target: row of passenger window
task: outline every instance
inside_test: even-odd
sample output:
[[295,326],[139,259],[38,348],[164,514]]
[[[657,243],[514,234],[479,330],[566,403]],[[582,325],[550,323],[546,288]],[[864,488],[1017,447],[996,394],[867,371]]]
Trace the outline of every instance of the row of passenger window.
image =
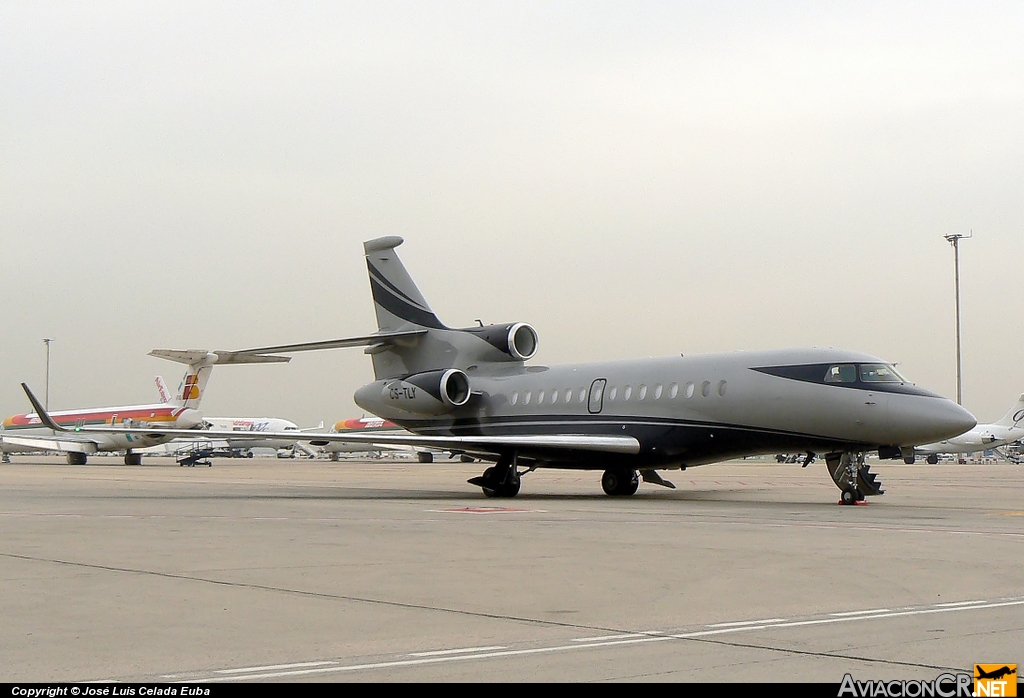
[[[523,405],[547,403],[553,405],[561,402],[567,404],[575,401],[582,404],[588,401],[588,388],[557,390],[555,389],[548,391],[541,389],[535,393],[529,390],[523,392],[515,391],[510,395],[510,405],[516,405],[521,401]],[[594,387],[595,394],[590,400],[600,403],[603,399],[609,402],[614,402],[621,396],[622,401],[630,401],[634,396],[641,401],[648,399],[660,400],[665,392],[663,384],[657,384],[651,391],[646,384],[640,384],[634,392],[633,386],[626,384],[620,393],[617,385],[607,388],[605,394],[601,395],[602,387]],[[707,398],[712,394],[712,381],[705,381],[698,386],[693,382],[687,382],[682,391],[686,398],[692,398],[696,393]],[[668,386],[668,399],[676,399],[679,395],[681,386],[677,383],[673,383]],[[716,391],[719,396],[725,397],[728,381],[719,380]]]

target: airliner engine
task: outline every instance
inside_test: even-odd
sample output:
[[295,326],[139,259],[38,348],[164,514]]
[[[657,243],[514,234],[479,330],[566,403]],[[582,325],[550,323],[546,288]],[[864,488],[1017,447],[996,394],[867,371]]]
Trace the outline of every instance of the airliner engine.
[[444,414],[466,404],[471,396],[468,376],[458,368],[424,372],[401,379],[389,379],[379,380],[362,387],[354,395],[356,405],[385,418],[410,414],[429,416]]

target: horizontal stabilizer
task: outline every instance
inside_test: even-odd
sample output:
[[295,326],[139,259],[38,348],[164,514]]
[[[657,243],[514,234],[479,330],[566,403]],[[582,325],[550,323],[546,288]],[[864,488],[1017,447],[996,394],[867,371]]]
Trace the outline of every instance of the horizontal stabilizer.
[[270,363],[281,363],[290,361],[290,357],[274,356],[268,356],[259,351],[236,352],[219,350],[214,352],[203,350],[183,350],[155,349],[148,353],[152,356],[188,365],[209,365]]
[[234,353],[242,355],[256,355],[280,353],[288,353],[374,345],[385,345],[394,343],[398,340],[413,340],[421,335],[427,334],[425,330],[401,331],[376,333],[369,335],[324,341],[264,347],[242,350]]

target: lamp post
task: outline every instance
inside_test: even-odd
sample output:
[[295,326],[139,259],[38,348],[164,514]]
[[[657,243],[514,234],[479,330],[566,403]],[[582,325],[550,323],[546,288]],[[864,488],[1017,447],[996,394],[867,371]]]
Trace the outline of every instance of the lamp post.
[[48,400],[49,388],[49,378],[50,356],[50,345],[53,340],[52,338],[44,338],[43,341],[46,347],[46,374],[45,397],[45,409],[49,410]]
[[960,298],[959,251],[959,240],[973,238],[973,229],[968,236],[960,234],[948,234],[943,237],[952,245],[954,252],[955,276],[955,315],[956,347],[957,405],[962,404],[962,370],[961,347],[961,321]]

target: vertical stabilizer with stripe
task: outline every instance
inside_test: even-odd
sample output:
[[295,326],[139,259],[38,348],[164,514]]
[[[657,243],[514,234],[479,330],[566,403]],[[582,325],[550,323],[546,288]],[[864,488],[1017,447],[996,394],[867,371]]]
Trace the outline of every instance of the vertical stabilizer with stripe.
[[399,236],[388,236],[364,242],[364,250],[379,332],[390,332],[408,330],[427,330],[427,332],[406,342],[393,342],[366,349],[371,354],[376,378],[392,378],[435,369],[450,368],[456,362],[458,353],[444,337],[452,332],[437,317],[419,290],[394,249],[404,242]]

